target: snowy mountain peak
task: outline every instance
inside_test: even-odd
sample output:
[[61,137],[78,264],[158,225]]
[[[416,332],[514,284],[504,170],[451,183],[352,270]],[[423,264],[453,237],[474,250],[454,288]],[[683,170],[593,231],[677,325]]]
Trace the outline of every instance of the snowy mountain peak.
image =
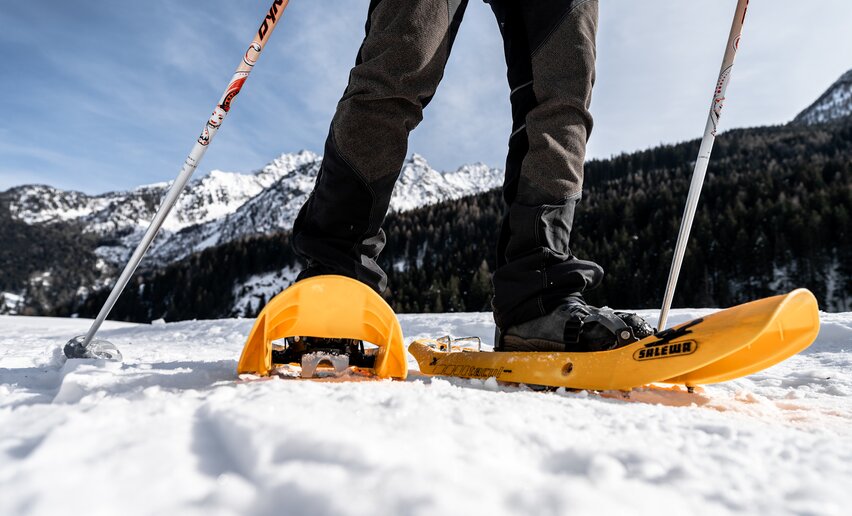
[[425,168],[429,167],[428,163],[425,157],[421,155],[416,153],[412,153],[411,157],[406,160],[404,166],[420,167]]
[[13,217],[28,224],[39,224],[74,220],[91,214],[96,207],[89,196],[81,192],[73,191],[65,191],[46,185],[25,185],[8,190],[5,195],[14,200],[9,207]]
[[[215,170],[190,182],[164,225],[143,266],[156,266],[182,259],[190,254],[246,236],[290,230],[299,210],[313,188],[323,158],[307,149],[294,153],[282,154],[258,170],[246,173]],[[106,263],[117,266],[123,263],[140,239],[171,182],[140,186],[126,192],[112,192],[94,196],[40,185],[21,186],[6,192],[12,217],[28,224],[44,224],[73,221],[81,223],[86,232],[98,235],[105,243],[95,251]],[[432,168],[423,156],[413,153],[405,162],[391,202],[391,211],[402,211],[482,192],[500,186],[502,172],[481,164],[467,165],[454,172],[442,173]]]
[[450,199],[455,199],[469,195],[486,191],[499,187],[502,180],[502,172],[498,169],[493,169],[481,164],[463,166],[453,172],[440,172],[432,168],[423,156],[414,153],[404,164],[399,178],[395,187],[391,203],[391,211],[404,211]]
[[263,167],[257,174],[269,173],[277,171],[284,173],[281,175],[288,175],[308,165],[312,164],[321,160],[321,156],[308,150],[304,150],[294,153],[284,153]]
[[830,122],[852,115],[852,69],[844,74],[813,104],[796,116],[793,123],[804,125],[810,125]]

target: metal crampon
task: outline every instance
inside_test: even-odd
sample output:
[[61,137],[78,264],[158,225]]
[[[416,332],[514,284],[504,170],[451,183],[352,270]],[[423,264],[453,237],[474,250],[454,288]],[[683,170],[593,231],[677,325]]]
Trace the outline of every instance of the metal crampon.
[[345,374],[352,368],[374,369],[378,348],[366,349],[363,341],[351,339],[336,339],[305,337],[284,338],[283,344],[274,343],[272,349],[272,366],[291,364],[299,364],[301,368],[300,377],[305,378],[316,378],[321,371],[330,369],[335,376],[340,376]]

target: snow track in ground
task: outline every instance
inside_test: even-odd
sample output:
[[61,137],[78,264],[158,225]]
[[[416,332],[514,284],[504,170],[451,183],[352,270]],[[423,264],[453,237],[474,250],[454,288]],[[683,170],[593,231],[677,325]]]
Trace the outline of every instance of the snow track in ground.
[[[87,328],[89,321],[0,316],[0,514],[548,514],[661,513],[841,514],[852,500],[852,314],[823,314],[823,329],[816,344],[797,357],[757,375],[705,389],[703,393],[643,391],[624,399],[569,392],[541,393],[479,381],[432,379],[413,374],[407,382],[309,382],[279,379],[244,383],[234,381],[236,361],[252,321],[230,320],[147,325],[108,323],[101,335],[115,342],[126,356],[123,365],[62,360],[57,346]],[[434,334],[477,335],[489,341],[493,331],[488,314],[401,315],[407,339]],[[710,312],[706,310],[677,310],[672,323]]]

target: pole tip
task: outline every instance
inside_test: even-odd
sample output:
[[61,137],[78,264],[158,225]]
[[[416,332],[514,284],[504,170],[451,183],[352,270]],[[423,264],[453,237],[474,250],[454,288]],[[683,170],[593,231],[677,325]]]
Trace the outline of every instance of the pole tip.
[[63,349],[65,356],[69,359],[95,359],[121,362],[123,359],[122,355],[115,345],[105,340],[91,340],[88,345],[85,345],[85,335],[80,335],[69,340],[65,345]]

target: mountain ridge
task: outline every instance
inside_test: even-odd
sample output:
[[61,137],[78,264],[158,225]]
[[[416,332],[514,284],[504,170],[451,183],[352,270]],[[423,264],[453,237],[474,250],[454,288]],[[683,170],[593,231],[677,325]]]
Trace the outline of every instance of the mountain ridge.
[[[804,287],[811,289],[825,311],[852,311],[852,135],[852,121],[815,127],[792,125],[733,130],[720,135],[699,206],[674,302],[676,306],[730,306]],[[586,171],[609,179],[590,183],[575,216],[571,250],[579,257],[596,261],[607,273],[601,286],[584,294],[590,304],[618,309],[659,307],[693,166],[685,156],[695,156],[701,143],[696,140],[672,146],[668,145],[603,162],[589,163]],[[492,273],[497,265],[494,249],[504,209],[501,192],[497,190],[388,215],[385,225],[387,244],[378,262],[389,275],[385,298],[397,313],[489,311]],[[236,316],[254,317],[270,298],[288,286],[301,266],[291,247],[289,231],[241,239],[197,253],[162,270],[143,272],[119,300],[113,313],[114,319],[143,322],[164,318],[169,321]],[[107,296],[105,291],[89,297],[83,305],[69,306],[57,314],[95,315]]]
[[[45,234],[79,234],[91,250],[76,244],[59,262],[34,259],[29,264],[15,257],[4,260],[16,263],[14,268],[27,276],[16,281],[5,278],[0,284],[0,313],[20,313],[19,307],[29,304],[31,297],[25,294],[38,288],[40,298],[50,298],[46,291],[57,286],[46,280],[54,269],[78,269],[74,262],[98,264],[92,271],[77,270],[77,276],[83,284],[77,291],[80,296],[88,295],[92,287],[102,288],[113,281],[142,237],[171,183],[157,183],[126,190],[93,195],[41,185],[23,185],[0,192],[0,202],[6,207],[0,214],[16,237],[15,242],[24,242],[43,227]],[[164,267],[207,249],[245,238],[290,230],[299,210],[312,191],[322,158],[310,150],[281,154],[260,169],[245,173],[216,170],[189,183],[140,266],[140,272]],[[405,162],[391,200],[390,212],[394,213],[479,193],[498,187],[502,182],[502,170],[479,163],[464,165],[453,171],[439,171],[432,168],[423,156],[414,153]],[[65,303],[72,293],[66,292],[59,296]],[[65,283],[74,280],[64,276]]]
[[809,125],[828,123],[841,119],[852,116],[852,69],[846,72],[834,83],[813,103],[795,117],[792,123],[796,124]]
[[[215,170],[190,182],[163,227],[147,256],[143,268],[161,266],[200,251],[212,245],[221,245],[233,239],[257,234],[290,229],[297,213],[312,189],[322,157],[310,151],[283,154],[256,171],[244,173]],[[46,185],[22,185],[0,193],[7,198],[11,217],[29,225],[74,222],[82,224],[84,232],[96,235],[103,242],[94,252],[108,264],[119,267],[126,261],[147,227],[170,183],[157,183],[126,190],[93,195],[59,189]],[[404,164],[391,203],[391,212],[415,208],[424,204],[439,202],[485,191],[500,186],[503,172],[480,163],[465,165],[454,171],[445,172],[434,170],[422,156],[414,153]]]

